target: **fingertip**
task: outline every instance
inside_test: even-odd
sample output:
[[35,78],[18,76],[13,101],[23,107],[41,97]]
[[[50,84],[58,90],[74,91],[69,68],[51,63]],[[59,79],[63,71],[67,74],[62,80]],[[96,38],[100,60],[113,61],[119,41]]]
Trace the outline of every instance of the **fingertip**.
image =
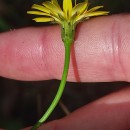
[[[68,116],[62,119],[50,122],[41,126],[41,129],[45,128],[45,130],[67,130],[71,129],[80,130],[87,130],[85,129],[92,130],[122,130],[129,129],[130,111],[129,113],[130,105],[130,89],[128,86],[128,88],[120,90],[120,91],[113,93],[100,99],[81,108],[72,113]],[[119,101],[118,99],[119,97]],[[115,101],[112,101],[113,100]]]
[[[55,42],[58,42],[59,38],[58,39],[59,34],[57,34],[58,32],[58,28],[56,27],[46,27],[42,28],[27,28],[15,30],[1,34],[0,37],[1,41],[0,46],[0,50],[1,54],[0,57],[0,61],[2,61],[0,64],[0,75],[5,77],[10,78],[21,80],[37,80],[44,79],[44,80],[52,78],[49,72],[50,71],[51,73],[51,68],[48,67],[48,61],[49,59],[49,62],[52,57],[52,51],[53,53],[57,50],[54,50],[54,46],[52,45],[52,41],[53,41],[55,45]],[[55,37],[57,37],[57,41],[55,40],[54,42]],[[52,48],[53,50],[53,51],[51,50]],[[49,31],[52,30],[54,31]]]

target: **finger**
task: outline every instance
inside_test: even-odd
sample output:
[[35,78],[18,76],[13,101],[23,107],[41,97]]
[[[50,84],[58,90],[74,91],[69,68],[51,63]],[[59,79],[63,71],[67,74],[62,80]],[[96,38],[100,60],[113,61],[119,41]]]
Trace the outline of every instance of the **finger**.
[[[72,129],[77,130],[129,130],[130,128],[130,87],[128,88],[118,92],[116,92],[94,102],[74,112],[68,116],[62,119],[53,121],[46,124],[40,127],[39,130],[74,130]],[[27,130],[30,128],[27,128],[23,130]]]
[[[130,19],[130,15],[112,15],[114,16],[101,17],[92,19],[79,25],[76,31],[76,36],[74,46],[72,47],[71,60],[68,78],[68,80],[73,81],[83,81],[81,82],[90,81],[118,81],[116,80],[130,81],[130,59],[129,61],[130,53],[130,25],[129,23]],[[0,58],[0,75],[5,77],[22,80],[41,80],[52,79],[56,78],[60,80],[62,72],[64,60],[64,47],[60,35],[60,26],[55,26],[53,27],[47,27],[36,29],[38,28],[30,28],[22,29],[1,34],[0,37],[0,53],[1,51]]]

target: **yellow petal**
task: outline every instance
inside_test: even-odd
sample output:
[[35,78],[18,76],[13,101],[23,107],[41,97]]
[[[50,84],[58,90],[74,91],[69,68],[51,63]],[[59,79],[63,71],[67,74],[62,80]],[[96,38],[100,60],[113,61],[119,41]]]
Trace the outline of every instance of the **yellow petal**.
[[88,3],[84,2],[77,4],[72,10],[72,16],[76,14],[79,15],[83,13],[86,9],[88,5]]
[[40,18],[34,18],[33,20],[37,22],[50,22],[55,20],[52,18],[42,17],[38,17]]
[[76,4],[76,0],[75,1],[75,6]]
[[83,15],[77,16],[74,20],[76,21],[74,21],[76,24],[85,20],[89,19],[90,17],[104,15],[106,15],[110,12],[104,11],[95,11],[97,12],[92,12],[81,14]]
[[28,14],[40,15],[51,16],[48,14],[43,12],[37,11],[27,11]]
[[98,16],[102,15],[106,15],[110,12],[104,11],[97,11],[95,12],[85,13],[84,16],[87,17]]
[[62,10],[61,10],[56,6],[50,2],[48,1],[44,2],[43,5],[47,8],[53,13],[58,16],[59,12],[62,16],[63,14]]
[[92,12],[97,10],[101,8],[103,8],[103,6],[98,6],[94,7],[87,11],[86,14],[88,12]]
[[66,19],[67,18],[70,18],[72,10],[72,0],[63,0],[63,10],[65,14]]
[[42,11],[46,13],[50,13],[50,10],[40,5],[35,4],[31,7],[34,9],[36,9]]
[[61,9],[59,5],[57,0],[53,0],[51,1],[52,3],[53,4],[59,8]]
[[86,19],[84,15],[85,14],[78,16],[76,16],[74,20],[75,24],[76,24],[83,21],[85,19]]

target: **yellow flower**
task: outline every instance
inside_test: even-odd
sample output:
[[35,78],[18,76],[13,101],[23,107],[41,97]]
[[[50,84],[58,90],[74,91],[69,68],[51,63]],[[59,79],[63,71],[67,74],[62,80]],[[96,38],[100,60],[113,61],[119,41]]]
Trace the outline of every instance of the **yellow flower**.
[[50,106],[42,117],[34,126],[31,130],[35,130],[47,119],[54,109],[59,101],[63,92],[67,78],[69,68],[70,56],[71,44],[73,43],[75,34],[74,36],[76,26],[78,23],[88,19],[93,16],[106,15],[109,13],[106,11],[96,11],[99,9],[103,7],[104,6],[97,6],[93,8],[89,9],[88,8],[88,4],[87,0],[84,1],[84,2],[77,4],[76,5],[76,0],[75,0],[75,4],[73,7],[72,0],[63,0],[63,10],[59,5],[57,0],[50,0],[52,1],[47,1],[42,3],[42,5],[33,4],[32,9],[34,9],[34,11],[29,11],[26,13],[31,14],[37,15],[41,16],[33,19],[34,20],[37,22],[54,22],[60,24],[62,28],[62,39],[64,43],[65,49],[65,59],[63,72],[61,82],[59,86],[59,88],[55,97]]
[[89,19],[90,17],[104,15],[106,15],[110,12],[104,11],[96,11],[99,9],[104,7],[102,6],[97,6],[90,9],[88,9],[88,5],[89,5],[87,0],[84,1],[84,2],[76,4],[76,0],[75,0],[75,4],[73,7],[72,2],[72,0],[63,0],[63,10],[59,5],[57,0],[50,0],[52,1],[47,1],[42,3],[42,5],[34,4],[32,7],[33,11],[27,11],[28,15],[29,14],[39,15],[41,17],[34,18],[33,20],[37,22],[51,22],[60,24],[62,28],[62,39],[65,44],[65,40],[71,43],[74,39],[75,28],[78,23],[83,21]]
[[63,10],[59,5],[57,0],[50,0],[52,1],[47,1],[42,3],[42,5],[34,4],[32,7],[32,9],[36,9],[33,11],[28,11],[27,13],[29,14],[40,15],[41,17],[34,18],[33,20],[35,20],[37,22],[54,22],[60,24],[62,26],[64,21],[70,22],[70,23],[75,25],[80,22],[84,20],[89,19],[89,17],[102,15],[106,15],[109,13],[106,11],[96,11],[99,9],[103,7],[104,6],[97,6],[93,8],[89,9],[88,8],[88,2],[85,0],[84,2],[77,4],[75,3],[74,7],[73,8],[72,1],[73,0],[63,0]]

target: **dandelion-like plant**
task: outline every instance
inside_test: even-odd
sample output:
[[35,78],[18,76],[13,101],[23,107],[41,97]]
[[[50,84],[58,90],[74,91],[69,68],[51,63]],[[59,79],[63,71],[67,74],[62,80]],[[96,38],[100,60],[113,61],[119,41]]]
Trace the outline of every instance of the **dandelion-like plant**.
[[86,0],[84,2],[76,4],[76,0],[75,0],[75,4],[73,7],[72,0],[63,0],[63,10],[59,5],[57,0],[50,0],[52,1],[47,1],[42,3],[41,5],[35,4],[32,7],[33,11],[29,11],[26,13],[30,14],[37,15],[39,16],[33,19],[33,20],[37,22],[49,22],[56,23],[60,25],[62,30],[60,31],[62,32],[61,34],[62,40],[64,44],[65,50],[65,59],[63,72],[61,81],[56,95],[50,106],[46,112],[42,117],[34,126],[31,130],[36,130],[42,123],[46,121],[46,120],[52,112],[58,103],[61,97],[65,86],[68,73],[70,57],[70,52],[72,43],[74,42],[74,38],[76,26],[77,24],[90,18],[90,17],[104,15],[106,15],[110,12],[104,11],[96,11],[99,9],[104,7],[102,6],[97,6],[90,9],[88,9],[88,1]]

